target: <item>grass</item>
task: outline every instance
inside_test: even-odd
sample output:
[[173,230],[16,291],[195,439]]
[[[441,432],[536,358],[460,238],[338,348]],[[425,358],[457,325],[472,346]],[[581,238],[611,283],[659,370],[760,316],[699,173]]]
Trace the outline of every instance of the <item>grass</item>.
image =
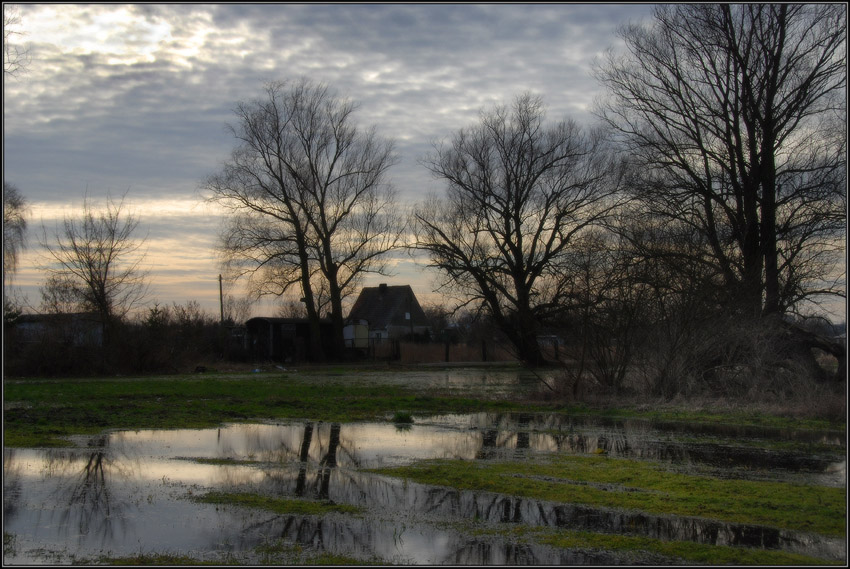
[[362,508],[345,504],[338,504],[328,501],[318,501],[314,500],[277,498],[259,494],[248,493],[211,492],[201,496],[193,498],[196,502],[220,505],[229,505],[260,509],[278,514],[290,515],[321,516],[333,513],[339,513],[353,515],[362,513]]
[[[213,559],[201,559],[186,555],[181,555],[166,553],[152,553],[121,557],[100,557],[95,564],[121,566],[217,566],[254,565],[238,558],[231,554]],[[326,566],[382,564],[376,561],[370,563],[351,557],[326,553],[308,553],[296,546],[265,551],[261,545],[257,551],[262,557],[263,565],[307,565]],[[79,560],[72,564],[88,565],[95,563],[88,560]]]
[[73,434],[96,434],[106,429],[185,428],[205,428],[225,423],[260,419],[309,418],[313,420],[344,422],[379,419],[399,408],[409,409],[411,413],[464,413],[495,409],[505,411],[524,408],[518,403],[471,398],[418,394],[412,390],[390,385],[360,385],[345,377],[330,382],[277,374],[253,374],[246,376],[184,376],[124,378],[24,380],[4,383],[4,445],[11,447],[34,447],[67,446],[65,438]]
[[464,490],[485,491],[562,503],[573,503],[654,513],[701,517],[742,524],[753,524],[822,534],[829,536],[844,536],[846,529],[846,489],[773,482],[721,479],[669,471],[660,463],[596,456],[558,456],[547,462],[524,462],[482,463],[451,460],[428,460],[408,466],[374,470],[378,473],[407,479],[426,484],[449,486]]
[[414,421],[412,416],[410,412],[406,411],[396,411],[391,420],[393,423],[402,424],[412,424]]
[[199,464],[204,464],[218,466],[236,466],[255,465],[260,464],[255,460],[241,460],[228,457],[224,458],[178,457],[181,460],[187,460]]
[[426,391],[413,385],[406,387],[363,381],[363,371],[340,368],[339,372],[314,370],[307,373],[203,374],[126,378],[52,379],[4,380],[4,445],[11,447],[34,447],[69,446],[66,437],[75,434],[95,434],[107,429],[182,428],[205,428],[225,423],[265,419],[287,419],[308,418],[312,420],[345,422],[382,419],[402,408],[410,415],[489,412],[553,412],[621,418],[637,417],[653,419],[767,425],[788,428],[846,428],[824,421],[752,414],[728,414],[667,409],[662,411],[635,408],[597,409],[582,405],[566,406],[551,402],[505,401],[476,394],[467,396]]
[[[619,402],[619,408],[552,402],[508,401],[477,395],[468,396],[374,381],[376,373],[337,368],[299,373],[215,374],[126,378],[4,380],[4,445],[30,447],[67,446],[70,434],[96,434],[106,429],[197,428],[262,419],[307,419],[318,421],[394,420],[402,429],[413,415],[489,412],[557,412],[572,415],[763,426],[793,429],[846,429],[846,425],[818,419],[801,419],[771,414],[666,406],[662,408]],[[377,472],[423,483],[565,503],[575,503],[669,515],[695,516],[735,523],[763,525],[841,537],[846,533],[846,489],[760,481],[730,480],[672,471],[660,463],[599,456],[562,456],[534,462],[500,462],[428,461]],[[666,541],[632,535],[621,535],[512,525],[495,528],[465,525],[464,531],[491,531],[509,538],[526,539],[555,547],[651,553],[698,564],[771,565],[805,565],[825,562],[786,552]],[[361,515],[359,508],[323,501],[279,498],[247,493],[212,492],[196,499],[210,504],[258,508],[279,514],[322,516],[332,514]],[[272,564],[363,564],[362,560],[271,544],[266,550],[253,552]],[[164,553],[99,560],[108,564],[153,565],[241,564],[229,555],[213,562]],[[189,459],[210,464],[257,464],[233,459]],[[15,538],[4,533],[4,550],[15,549]]]
[[507,527],[503,525],[498,528],[487,527],[474,530],[473,535],[493,535],[516,542],[533,542],[563,549],[602,550],[621,553],[649,553],[700,565],[789,565],[793,566],[812,565],[842,565],[839,561],[832,562],[799,554],[784,551],[701,544],[691,542],[669,541],[639,536],[612,534],[549,528],[534,528],[512,525]]
[[[122,566],[181,566],[204,565],[208,566],[229,565],[241,565],[236,559],[230,557],[213,560],[203,560],[195,558],[191,556],[166,553],[161,553],[141,554],[123,557],[102,557],[97,560],[98,564]],[[89,561],[82,561],[82,565],[88,565]]]
[[[846,430],[846,422],[839,422],[826,418],[797,417],[748,409],[744,410],[733,408],[723,411],[718,411],[719,403],[715,401],[713,410],[695,408],[694,404],[685,401],[675,404],[655,402],[636,405],[621,400],[618,407],[608,407],[596,408],[585,405],[577,405],[555,406],[557,412],[579,415],[591,414],[611,419],[646,419],[654,421],[732,425],[784,429],[819,430]],[[711,409],[711,404],[705,406]]]

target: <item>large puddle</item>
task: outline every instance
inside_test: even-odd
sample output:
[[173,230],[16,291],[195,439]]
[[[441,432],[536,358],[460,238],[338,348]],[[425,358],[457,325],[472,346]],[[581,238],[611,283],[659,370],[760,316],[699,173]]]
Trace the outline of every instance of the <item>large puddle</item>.
[[[415,425],[402,427],[387,423],[332,424],[328,423],[240,424],[202,430],[120,431],[85,440],[85,448],[55,450],[11,449],[4,450],[4,561],[8,564],[57,563],[145,553],[189,554],[197,558],[226,554],[247,554],[277,540],[323,552],[394,563],[435,564],[612,564],[636,562],[613,553],[560,550],[490,538],[477,540],[445,527],[452,522],[488,521],[628,533],[666,539],[781,549],[837,560],[846,555],[843,541],[773,529],[670,516],[660,516],[521,499],[507,496],[421,485],[362,472],[367,468],[400,465],[427,458],[478,460],[517,458],[532,460],[540,453],[588,454],[603,451],[613,456],[669,461],[685,469],[717,471],[727,476],[796,481],[837,486],[845,484],[843,437],[837,433],[740,432],[677,424],[655,424],[645,421],[600,421],[560,415],[484,414],[417,417]],[[367,509],[362,517],[333,514],[322,517],[278,515],[262,511],[197,503],[190,498],[212,490],[245,491],[270,495],[326,499]],[[766,450],[765,445],[741,444],[746,436],[749,441],[795,441],[803,450]],[[806,452],[805,447],[815,444],[820,453]],[[655,563],[665,560],[642,558],[636,561]]]

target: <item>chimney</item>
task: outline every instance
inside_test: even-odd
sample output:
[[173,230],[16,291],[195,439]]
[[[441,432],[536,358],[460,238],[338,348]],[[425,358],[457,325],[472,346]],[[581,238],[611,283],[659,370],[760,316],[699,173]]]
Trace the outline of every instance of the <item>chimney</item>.
[[385,294],[387,290],[387,284],[385,283],[381,283],[379,286],[379,290],[381,294]]

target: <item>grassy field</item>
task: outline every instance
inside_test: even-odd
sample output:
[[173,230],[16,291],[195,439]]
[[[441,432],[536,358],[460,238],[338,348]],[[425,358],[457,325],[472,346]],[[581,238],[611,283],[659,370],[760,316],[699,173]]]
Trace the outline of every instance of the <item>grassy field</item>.
[[[538,397],[508,399],[493,394],[435,390],[424,385],[397,381],[406,370],[318,369],[299,372],[217,373],[155,377],[4,380],[4,444],[8,447],[68,446],[71,434],[95,434],[108,429],[201,428],[232,422],[285,419],[344,422],[365,420],[410,421],[417,415],[483,412],[552,412],[625,418],[648,418],[670,421],[741,424],[799,429],[846,430],[846,423],[743,410],[668,404],[654,407],[645,404],[571,405]],[[571,503],[665,515],[692,516],[742,524],[753,524],[841,537],[846,533],[846,489],[773,482],[718,478],[676,471],[669,464],[604,456],[570,455],[523,462],[432,460],[377,472],[384,475],[463,490],[492,492],[558,503]],[[644,537],[509,524],[479,525],[472,523],[458,529],[469,535],[488,535],[563,548],[649,553],[699,564],[790,565],[832,563],[787,552],[661,540]],[[358,509],[316,500],[276,499],[245,493],[213,492],[196,499],[213,504],[261,509],[279,514],[360,516]],[[291,544],[271,542],[255,554],[270,563],[323,564],[359,563],[357,559],[308,553]],[[102,558],[100,563],[145,565],[210,563],[207,559],[162,554],[127,558]],[[233,464],[228,459],[197,459],[209,464]],[[219,558],[212,563],[240,564],[240,558]]]
[[374,472],[432,485],[443,485],[464,490],[486,491],[559,503],[570,503],[681,516],[694,516],[741,524],[761,525],[833,536],[843,536],[846,528],[845,507],[846,489],[773,482],[715,478],[670,471],[670,464],[600,456],[556,456],[547,461],[490,463],[436,460],[419,462],[411,466],[378,470]]
[[401,413],[414,415],[497,411],[552,411],[576,414],[592,414],[613,417],[643,417],[664,420],[764,425],[792,428],[844,429],[845,425],[817,419],[802,419],[769,414],[737,411],[721,412],[688,410],[685,406],[660,409],[643,406],[593,407],[540,400],[508,400],[485,394],[440,393],[431,389],[370,381],[377,374],[397,374],[405,371],[343,370],[316,370],[311,372],[291,373],[282,372],[229,374],[223,373],[125,378],[24,379],[4,381],[4,445],[11,447],[36,447],[67,446],[67,436],[78,434],[95,434],[107,429],[182,428],[211,427],[222,423],[269,419],[307,419],[340,422],[389,419]]
[[378,385],[356,382],[357,373],[345,378],[318,374],[257,373],[253,374],[218,374],[125,378],[20,380],[4,382],[4,442],[6,446],[27,447],[66,446],[69,434],[96,434],[106,429],[197,428],[214,426],[223,423],[267,419],[308,418],[312,420],[344,422],[372,419],[382,419],[403,409],[411,414],[467,412],[528,409],[527,405],[505,401],[486,401],[479,398],[432,395],[392,385]]

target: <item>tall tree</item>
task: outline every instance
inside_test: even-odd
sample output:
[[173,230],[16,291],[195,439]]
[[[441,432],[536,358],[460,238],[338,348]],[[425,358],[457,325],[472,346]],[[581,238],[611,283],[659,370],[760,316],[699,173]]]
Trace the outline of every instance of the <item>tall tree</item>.
[[846,211],[845,111],[846,65],[846,6],[837,4],[678,4],[657,6],[652,27],[632,25],[622,31],[628,51],[623,56],[612,54],[597,70],[610,95],[599,113],[619,134],[637,172],[633,186],[649,212],[668,223],[701,233],[708,249],[697,252],[700,264],[708,261],[727,300],[725,308],[750,316],[775,315],[791,309],[801,300],[824,293],[844,295],[835,273],[840,268],[833,253],[842,246]]
[[145,271],[141,267],[144,257],[142,250],[144,240],[133,236],[140,220],[131,212],[126,211],[123,197],[118,203],[108,196],[104,208],[96,209],[87,196],[82,213],[76,216],[66,216],[61,227],[54,232],[52,238],[48,238],[46,227],[42,229],[41,244],[45,251],[46,261],[44,268],[48,275],[44,297],[46,302],[51,298],[62,298],[66,306],[69,298],[73,300],[77,308],[98,313],[104,328],[104,341],[108,342],[110,328],[144,299],[148,289]]
[[16,186],[4,181],[3,186],[3,303],[4,323],[14,321],[21,313],[21,304],[12,288],[12,280],[17,269],[21,253],[26,245],[27,209],[27,203]]
[[27,223],[26,216],[26,201],[16,186],[4,181],[3,186],[3,263],[4,279],[9,279],[17,269],[20,254],[24,248]]
[[478,123],[458,131],[449,144],[438,144],[422,163],[447,185],[445,198],[433,196],[414,210],[415,239],[412,247],[428,253],[431,264],[445,276],[445,285],[457,291],[465,304],[483,304],[493,319],[515,346],[521,360],[533,366],[544,361],[537,340],[541,326],[567,309],[575,301],[573,277],[567,269],[573,250],[590,229],[602,223],[615,207],[618,169],[597,133],[587,133],[569,119],[546,125],[544,105],[539,98],[527,94],[517,97],[511,107],[500,106],[489,112],[482,112]]
[[342,301],[355,290],[367,272],[385,273],[384,255],[398,246],[403,225],[394,208],[395,192],[387,180],[387,172],[396,162],[392,141],[379,138],[374,127],[361,131],[354,122],[355,104],[333,93],[327,86],[302,79],[291,84],[277,82],[266,85],[264,98],[237,105],[237,123],[230,128],[239,143],[222,170],[204,182],[211,200],[231,211],[228,225],[223,233],[221,250],[230,269],[237,274],[250,275],[255,293],[282,295],[292,287],[299,287],[311,327],[312,358],[322,358],[319,332],[322,298],[326,298],[334,333],[334,355],[339,356],[344,348]]

